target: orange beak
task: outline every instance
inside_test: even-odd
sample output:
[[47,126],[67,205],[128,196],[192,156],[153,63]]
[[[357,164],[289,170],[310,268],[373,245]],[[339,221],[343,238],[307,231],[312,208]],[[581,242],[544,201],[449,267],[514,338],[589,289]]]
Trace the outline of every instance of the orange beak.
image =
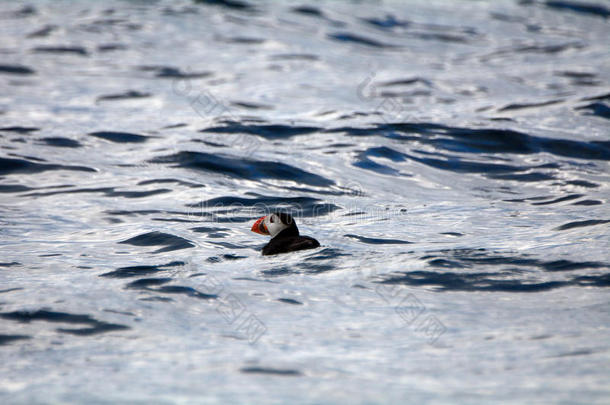
[[265,216],[264,216],[260,218],[252,225],[251,231],[259,234],[265,235],[269,235],[270,234],[267,229],[266,225],[264,223]]

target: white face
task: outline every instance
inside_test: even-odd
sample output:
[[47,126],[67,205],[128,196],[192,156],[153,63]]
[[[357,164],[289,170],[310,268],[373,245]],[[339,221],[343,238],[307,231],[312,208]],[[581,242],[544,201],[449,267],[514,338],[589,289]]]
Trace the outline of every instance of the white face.
[[270,214],[264,219],[264,223],[269,233],[272,238],[274,237],[282,231],[288,228],[288,225],[284,224],[276,214]]

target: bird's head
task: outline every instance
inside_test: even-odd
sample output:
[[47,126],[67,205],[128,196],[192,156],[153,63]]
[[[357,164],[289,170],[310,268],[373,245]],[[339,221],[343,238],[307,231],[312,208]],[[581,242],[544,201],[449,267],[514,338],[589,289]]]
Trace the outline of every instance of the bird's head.
[[298,230],[295,221],[291,215],[283,213],[274,213],[264,216],[256,220],[251,229],[252,232],[258,233],[264,235],[270,235],[272,238],[276,236],[281,232],[287,229],[294,228],[296,232],[298,236]]

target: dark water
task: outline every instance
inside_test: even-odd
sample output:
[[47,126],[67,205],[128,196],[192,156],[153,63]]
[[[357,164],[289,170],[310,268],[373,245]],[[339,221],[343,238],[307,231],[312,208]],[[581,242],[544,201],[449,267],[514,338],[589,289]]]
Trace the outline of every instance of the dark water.
[[[610,183],[610,3],[603,1],[458,1],[359,2],[129,1],[85,1],[0,2],[0,403],[491,403],[607,403],[610,356],[610,212],[608,206]],[[318,238],[321,248],[269,258],[259,255],[266,239],[249,231],[253,220],[276,209],[294,213],[302,233]]]

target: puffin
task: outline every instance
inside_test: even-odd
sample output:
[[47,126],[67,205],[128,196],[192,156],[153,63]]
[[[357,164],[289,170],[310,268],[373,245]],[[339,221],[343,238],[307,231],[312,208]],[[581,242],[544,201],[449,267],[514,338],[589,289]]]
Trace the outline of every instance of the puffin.
[[284,213],[274,213],[257,219],[253,225],[250,231],[264,235],[270,235],[272,239],[262,248],[262,255],[272,255],[297,251],[301,250],[317,248],[321,244],[315,239],[308,236],[301,236],[298,229],[295,221],[291,215]]

